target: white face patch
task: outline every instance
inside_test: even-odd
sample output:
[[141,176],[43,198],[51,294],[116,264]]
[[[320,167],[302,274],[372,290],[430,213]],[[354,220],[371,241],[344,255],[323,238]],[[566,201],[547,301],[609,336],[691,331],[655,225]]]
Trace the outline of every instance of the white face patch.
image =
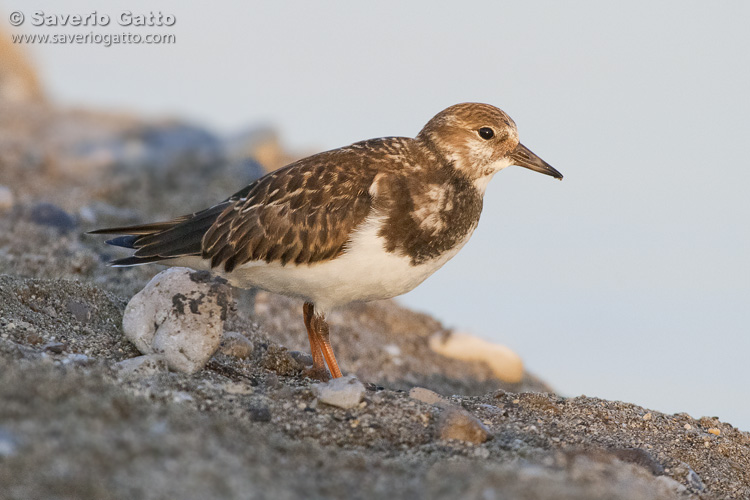
[[486,171],[491,172],[492,174],[496,173],[513,164],[513,160],[509,157],[504,157],[486,166]]
[[511,165],[512,165],[512,160],[506,157],[496,161],[486,166],[485,169],[486,174],[474,180],[473,184],[483,197],[487,186],[494,175],[498,172]]

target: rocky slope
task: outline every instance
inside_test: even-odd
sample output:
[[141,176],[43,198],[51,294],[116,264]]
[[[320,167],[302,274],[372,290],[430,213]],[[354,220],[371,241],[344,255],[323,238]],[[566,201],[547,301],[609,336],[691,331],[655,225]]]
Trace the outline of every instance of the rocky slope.
[[233,333],[204,369],[192,375],[170,372],[160,362],[133,364],[140,353],[123,336],[121,322],[126,303],[161,267],[115,269],[105,266],[117,251],[83,232],[96,227],[169,217],[202,208],[232,193],[264,171],[256,161],[237,157],[243,140],[223,141],[202,128],[173,121],[145,122],[137,118],[57,109],[38,103],[0,102],[0,299],[0,498],[512,498],[611,498],[615,499],[750,498],[750,436],[717,419],[663,414],[625,403],[583,397],[566,399],[552,394],[546,385],[527,373],[519,384],[504,384],[484,365],[445,358],[429,349],[430,337],[451,334],[432,318],[403,309],[391,301],[347,307],[331,317],[332,338],[341,366],[365,384],[359,405],[347,409],[326,404],[314,381],[302,377],[308,347],[299,302],[263,293],[236,292],[223,330]]

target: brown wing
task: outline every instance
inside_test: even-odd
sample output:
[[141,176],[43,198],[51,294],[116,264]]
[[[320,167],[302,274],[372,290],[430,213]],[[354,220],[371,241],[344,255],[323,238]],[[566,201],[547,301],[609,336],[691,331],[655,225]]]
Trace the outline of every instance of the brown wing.
[[187,256],[200,256],[211,260],[211,267],[223,266],[226,271],[253,260],[269,262],[308,264],[332,258],[342,253],[352,232],[370,213],[373,202],[369,190],[379,169],[399,168],[392,159],[409,151],[409,138],[385,138],[367,141],[309,157],[262,177],[223,202],[203,211],[165,222],[126,227],[102,229],[91,233],[127,235],[110,240],[110,244],[135,249],[133,256],[114,261],[113,265],[128,266]]
[[202,242],[202,257],[211,260],[211,267],[223,265],[226,271],[250,261],[308,264],[336,257],[343,251],[351,233],[369,214],[373,201],[368,191],[375,175],[375,168],[360,152],[354,153],[354,149],[345,148],[307,158],[266,176],[237,194],[207,231]]

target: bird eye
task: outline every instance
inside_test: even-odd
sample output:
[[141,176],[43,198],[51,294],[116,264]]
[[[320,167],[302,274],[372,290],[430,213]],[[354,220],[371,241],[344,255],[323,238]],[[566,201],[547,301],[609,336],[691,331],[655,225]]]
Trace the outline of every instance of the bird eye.
[[495,134],[493,130],[494,129],[492,129],[488,127],[483,127],[478,130],[479,134],[483,139],[488,140],[493,138]]

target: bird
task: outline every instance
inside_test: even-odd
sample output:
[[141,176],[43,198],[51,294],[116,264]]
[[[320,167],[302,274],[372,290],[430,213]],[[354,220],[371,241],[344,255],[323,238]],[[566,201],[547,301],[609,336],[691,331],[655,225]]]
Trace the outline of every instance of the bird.
[[134,250],[133,255],[110,262],[114,267],[156,263],[210,271],[237,287],[262,289],[270,292],[303,299],[302,313],[314,364],[304,374],[322,380],[343,376],[335,357],[326,316],[335,308],[351,303],[393,298],[412,290],[452,258],[466,244],[479,223],[485,190],[493,175],[513,164],[562,180],[562,174],[518,141],[517,125],[502,109],[484,103],[461,103],[446,108],[429,120],[416,137],[387,137],[367,140],[309,156],[262,176],[228,198],[204,210],[167,221],[95,230],[90,233],[121,235],[105,243]]

